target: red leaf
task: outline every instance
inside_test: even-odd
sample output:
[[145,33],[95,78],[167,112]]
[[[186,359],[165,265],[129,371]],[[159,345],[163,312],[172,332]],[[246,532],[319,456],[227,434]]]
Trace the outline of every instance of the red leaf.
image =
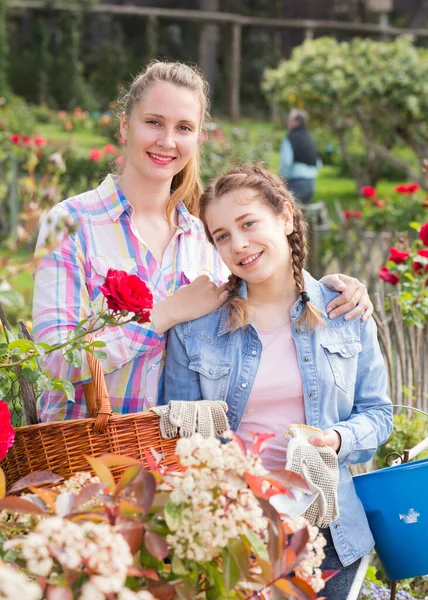
[[72,510],[75,511],[82,505],[89,501],[91,499],[97,496],[98,492],[104,488],[106,484],[100,483],[90,483],[85,486],[75,498],[73,503]]
[[64,478],[57,475],[49,471],[36,471],[19,479],[8,491],[8,493],[14,493],[19,492],[32,486],[40,486],[49,484],[54,485],[62,482]]
[[147,549],[155,558],[159,560],[163,560],[167,557],[169,549],[167,544],[165,540],[157,534],[153,532],[146,531],[144,535],[144,541]]
[[326,570],[322,572],[322,579],[326,582],[338,573],[341,572],[338,570]]
[[5,510],[13,512],[21,513],[36,514],[41,515],[46,514],[46,511],[41,508],[34,503],[19,497],[11,496],[7,496],[0,500],[0,510]]
[[149,582],[148,586],[151,593],[159,600],[173,600],[176,596],[175,588],[171,585],[166,582],[153,583]]
[[317,596],[316,592],[313,589],[306,581],[298,577],[293,577],[288,580],[294,591],[294,595],[300,600],[316,600]]
[[269,439],[276,437],[276,434],[270,433],[256,433],[253,431],[248,432],[253,436],[253,440],[250,452],[253,454],[259,454],[263,452],[264,448],[264,443]]
[[150,509],[152,507],[156,492],[156,481],[152,473],[146,470],[141,470],[134,479],[132,483],[132,488],[136,498],[137,504],[143,511],[143,515],[146,515]]
[[311,491],[308,485],[303,477],[293,471],[284,469],[275,472],[275,479],[279,481],[282,485],[305,492],[310,493]]
[[159,581],[159,577],[157,573],[154,569],[148,568],[143,568],[145,567],[140,568],[132,566],[133,567],[128,567],[127,574],[128,576],[137,577],[145,577],[153,580],[154,581]]
[[289,546],[299,556],[302,551],[303,552],[309,540],[309,532],[307,527],[304,527],[293,534],[290,541]]
[[133,555],[137,553],[140,548],[142,540],[144,528],[144,524],[136,522],[132,520],[119,517],[116,521],[115,525],[117,529],[122,535],[125,539],[128,544]]

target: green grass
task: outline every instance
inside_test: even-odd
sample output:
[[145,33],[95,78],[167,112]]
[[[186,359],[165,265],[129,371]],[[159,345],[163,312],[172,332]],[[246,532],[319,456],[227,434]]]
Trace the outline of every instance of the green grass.
[[58,124],[52,123],[40,123],[37,127],[38,134],[44,137],[49,141],[56,145],[61,150],[72,148],[83,156],[87,156],[88,152],[95,147],[102,147],[109,142],[107,138],[90,130],[80,129],[76,131],[68,132],[62,129]]

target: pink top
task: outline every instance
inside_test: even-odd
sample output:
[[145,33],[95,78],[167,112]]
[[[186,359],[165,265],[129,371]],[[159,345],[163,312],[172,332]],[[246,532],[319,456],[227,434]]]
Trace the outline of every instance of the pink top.
[[261,456],[265,468],[272,470],[285,469],[287,441],[283,437],[289,425],[293,423],[306,424],[304,405],[303,392],[295,345],[291,332],[291,323],[274,330],[257,329],[263,348],[259,367],[238,432],[247,444],[251,443],[250,431],[275,433],[276,437],[266,441],[266,448]]

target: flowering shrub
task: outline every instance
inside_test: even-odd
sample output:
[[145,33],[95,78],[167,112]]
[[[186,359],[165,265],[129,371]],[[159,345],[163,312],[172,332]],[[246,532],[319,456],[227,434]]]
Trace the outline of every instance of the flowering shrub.
[[394,286],[393,293],[402,309],[404,325],[415,325],[422,328],[426,322],[428,314],[428,222],[421,226],[418,222],[414,222],[410,225],[418,231],[418,238],[410,245],[405,237],[400,238],[398,248],[392,247],[389,252],[389,259],[386,265],[379,270],[379,277],[390,285]]
[[[48,472],[30,474],[15,484],[9,492],[20,492],[29,486],[31,493],[19,497],[5,494],[0,482],[0,536],[6,539],[3,548],[26,575],[39,586],[39,598],[98,600],[189,599],[257,599],[262,591],[276,590],[276,597],[297,597],[303,600],[313,600],[331,573],[322,574],[319,568],[324,556],[325,539],[302,519],[293,521],[278,513],[267,500],[277,493],[290,495],[289,490],[269,476],[261,464],[259,453],[264,435],[255,436],[252,450],[245,451],[239,438],[230,432],[224,440],[205,439],[198,435],[177,441],[177,455],[182,467],[180,471],[164,467],[148,453],[150,471],[144,470],[134,458],[111,455],[88,459],[97,477],[78,474],[59,487],[60,478]],[[290,486],[306,489],[304,481],[294,473],[282,471],[282,479]],[[111,468],[126,467],[116,484]],[[20,575],[9,568],[6,580]],[[4,594],[5,600],[12,600],[15,596]]]
[[426,193],[422,192],[418,184],[414,183],[408,184],[401,184],[395,187],[395,193],[380,197],[376,190],[371,187],[366,187],[362,188],[362,193],[364,197],[361,208],[361,217],[366,228],[373,231],[404,231],[408,229],[408,224],[414,221],[426,220],[428,203]]

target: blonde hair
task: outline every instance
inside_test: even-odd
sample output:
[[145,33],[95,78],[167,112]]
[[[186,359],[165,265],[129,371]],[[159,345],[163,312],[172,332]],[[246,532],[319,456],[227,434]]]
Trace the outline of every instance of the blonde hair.
[[[136,76],[129,90],[122,98],[121,106],[129,119],[135,106],[142,99],[153,84],[164,82],[193,91],[198,97],[201,109],[201,115],[200,130],[209,116],[209,87],[197,67],[187,65],[183,63],[154,60],[140,74]],[[166,208],[166,216],[171,222],[173,213],[179,201],[183,201],[190,212],[195,213],[197,209],[199,200],[203,189],[200,177],[200,146],[181,171],[174,176],[171,185],[173,192],[168,200]]]
[[[209,205],[215,200],[233,191],[248,189],[256,191],[260,200],[264,203],[277,215],[282,215],[284,202],[290,203],[293,209],[293,232],[287,236],[291,252],[293,276],[299,293],[306,292],[303,271],[306,255],[305,225],[301,211],[295,203],[293,195],[280,178],[259,165],[246,165],[231,170],[218,178],[208,185],[200,200],[200,211],[199,215],[204,225],[207,236],[210,242],[215,243],[206,225],[206,212]],[[229,299],[230,311],[229,322],[233,331],[248,324],[250,316],[248,302],[237,294],[241,282],[240,278],[232,274],[229,278]],[[325,323],[318,309],[308,300],[304,305],[304,312],[297,322],[297,326],[304,322],[309,331]]]

